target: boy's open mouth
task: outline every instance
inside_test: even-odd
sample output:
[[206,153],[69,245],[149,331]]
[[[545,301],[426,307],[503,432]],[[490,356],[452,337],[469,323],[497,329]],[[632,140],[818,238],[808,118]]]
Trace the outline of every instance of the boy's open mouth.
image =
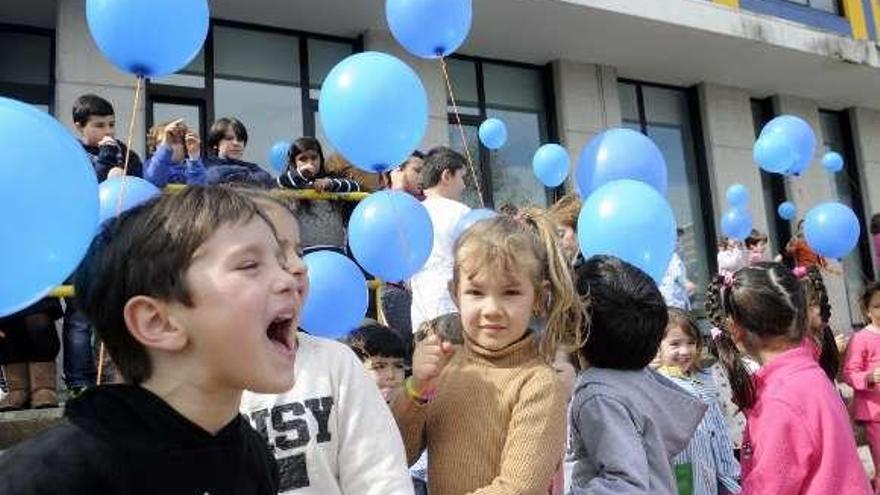
[[274,319],[267,329],[267,335],[270,341],[282,347],[287,352],[293,353],[295,349],[294,331],[291,327],[293,318],[281,316]]

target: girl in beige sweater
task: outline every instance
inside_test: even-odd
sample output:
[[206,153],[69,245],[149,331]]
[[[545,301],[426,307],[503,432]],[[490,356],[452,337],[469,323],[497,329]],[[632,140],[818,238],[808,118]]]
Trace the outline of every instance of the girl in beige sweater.
[[[515,217],[504,215],[479,222],[463,233],[455,245],[455,261],[451,292],[460,311],[465,344],[458,350],[435,334],[419,343],[413,358],[413,374],[406,382],[405,390],[391,404],[411,462],[427,447],[429,492],[440,495],[481,494],[545,494],[562,457],[565,433],[565,396],[549,363],[557,348],[572,349],[579,343],[584,308],[574,289],[568,261],[560,249],[554,226],[539,210],[525,210]],[[547,322],[540,334],[529,328],[533,316]]]

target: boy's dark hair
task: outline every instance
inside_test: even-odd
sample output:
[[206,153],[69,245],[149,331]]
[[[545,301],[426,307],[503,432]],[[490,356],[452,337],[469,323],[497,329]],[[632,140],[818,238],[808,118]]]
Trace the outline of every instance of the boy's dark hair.
[[111,116],[115,114],[112,104],[102,97],[92,94],[86,94],[81,96],[75,101],[72,111],[72,118],[74,123],[82,126],[86,125],[91,116]]
[[306,151],[313,151],[318,155],[320,162],[319,170],[317,175],[322,176],[325,170],[325,160],[321,144],[316,138],[308,136],[304,136],[295,140],[291,145],[287,156],[288,167],[296,168],[295,160],[298,155]]
[[645,272],[630,264],[612,256],[599,255],[592,257],[576,269],[576,289],[580,295],[588,298],[587,306],[591,321],[587,338],[580,351],[582,356],[591,366],[623,370],[637,370],[646,367],[656,355],[668,321],[667,306],[655,283]]
[[395,358],[406,359],[406,350],[403,342],[390,328],[374,321],[368,321],[348,334],[344,341],[355,353],[361,361],[374,357]]
[[422,187],[426,189],[434,187],[441,182],[443,172],[447,170],[452,174],[466,166],[466,160],[461,154],[450,148],[444,146],[440,146],[431,149],[425,156],[421,172],[421,177]]
[[764,243],[768,242],[768,236],[761,232],[756,229],[752,229],[749,236],[745,239],[744,244],[747,249],[749,249],[755,246],[760,243]]
[[219,144],[224,138],[227,131],[231,129],[234,135],[244,143],[246,144],[248,140],[248,136],[246,128],[242,122],[235,118],[230,118],[224,117],[215,121],[208,132],[207,145],[208,153],[212,156],[217,156]]
[[880,292],[880,281],[875,281],[870,283],[866,286],[864,291],[860,299],[860,304],[863,312],[867,312],[867,309],[874,294]]
[[108,221],[93,241],[85,258],[75,274],[76,303],[95,326],[98,337],[106,345],[115,364],[127,382],[138,384],[149,378],[152,372],[152,366],[146,348],[130,335],[123,317],[123,308],[131,298],[141,295],[192,306],[193,302],[186,275],[196,251],[223,225],[248,222],[255,216],[262,218],[272,230],[272,225],[251,199],[231,188],[191,186],[180,192],[162,195],[123,213],[116,219]]
[[876,213],[871,217],[869,230],[872,235],[880,234],[880,213]]

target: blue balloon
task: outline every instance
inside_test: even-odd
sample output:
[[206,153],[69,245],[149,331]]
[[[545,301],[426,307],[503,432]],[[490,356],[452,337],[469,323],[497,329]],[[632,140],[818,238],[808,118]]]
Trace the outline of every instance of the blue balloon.
[[368,291],[363,272],[354,262],[345,256],[333,251],[323,250],[310,253],[303,258],[308,268],[309,291],[304,304],[300,325],[304,329],[312,334],[327,338],[335,339],[343,336],[358,326],[366,315],[368,304]]
[[797,213],[797,209],[795,205],[791,201],[787,201],[779,204],[777,211],[780,217],[785,220],[791,220],[796,217]]
[[788,152],[792,154],[786,159],[781,162],[790,162],[788,168],[782,172],[789,175],[798,175],[805,171],[811,162],[815,152],[816,138],[811,126],[802,118],[790,115],[783,115],[773,119],[765,125],[761,132],[759,139],[780,139],[788,144]]
[[437,58],[451,54],[464,42],[470,30],[472,19],[472,0],[386,0],[386,18],[391,32],[397,41],[410,53],[423,58]]
[[98,226],[98,185],[94,170],[80,143],[54,118],[31,105],[0,97],[0,147],[3,151],[3,162],[0,166],[0,196],[3,206],[0,217],[0,316],[9,315],[34,303],[67,278],[81,261]]
[[319,103],[319,111],[325,135],[339,153],[355,166],[370,173],[383,173],[397,166],[406,160],[421,141],[426,131],[428,122],[428,102],[425,90],[417,74],[407,65],[393,56],[377,52],[363,52],[345,58],[332,69],[323,83]]
[[478,130],[479,139],[485,147],[491,150],[497,150],[504,146],[507,140],[507,128],[503,121],[496,118],[489,118],[482,123]]
[[844,163],[844,159],[839,153],[835,152],[828,152],[823,156],[822,160],[822,164],[825,169],[830,173],[835,173],[839,172],[843,169]]
[[350,248],[354,257],[366,271],[386,281],[399,281],[407,279],[422,268],[431,253],[433,242],[433,229],[430,217],[425,207],[411,195],[404,192],[387,190],[373,193],[359,203],[349,221],[348,235]]
[[727,198],[728,205],[733,208],[739,208],[741,209],[747,207],[750,199],[750,194],[748,189],[743,184],[734,184],[728,188],[726,196]]
[[815,206],[806,213],[804,224],[804,233],[807,243],[816,253],[829,258],[843,258],[857,245],[860,234],[860,227],[858,219],[852,209],[838,202],[826,202]]
[[287,170],[288,156],[291,146],[290,142],[281,140],[274,143],[269,152],[268,161],[273,171],[274,171],[279,175],[283,174]]
[[453,239],[458,239],[465,231],[478,222],[483,220],[492,218],[498,215],[495,211],[483,208],[478,208],[471,210],[461,218],[454,228],[453,231]]
[[633,130],[624,128],[615,128],[603,132],[594,137],[581,152],[576,174],[576,178],[581,194],[585,197],[603,185],[615,180],[628,179],[645,182],[665,196],[667,189],[667,167],[664,157],[653,141],[645,135]]
[[196,57],[206,38],[209,22],[208,0],[86,0],[86,18],[92,36],[103,55],[119,69],[139,76],[155,78],[165,76],[180,70]]
[[753,226],[753,222],[751,214],[748,210],[737,208],[731,208],[724,213],[721,219],[721,229],[724,236],[741,241],[747,238],[750,234]]
[[547,187],[558,187],[563,183],[568,175],[570,167],[570,162],[568,153],[565,148],[557,144],[545,144],[538,148],[533,157],[532,165],[535,176]]
[[580,248],[585,258],[600,254],[613,255],[636,266],[646,272],[658,283],[662,280],[676,245],[676,223],[672,209],[664,197],[654,188],[642,182],[627,179],[610,182],[600,187],[587,197],[580,212],[577,231]]
[[[136,206],[160,194],[161,190],[148,181],[135,176],[126,176],[124,187],[122,177],[109,178],[100,184],[98,193],[100,206],[99,221],[102,223],[111,218],[115,217],[120,213]],[[121,206],[119,202],[120,194],[123,196]]]
[[758,164],[760,168],[769,173],[784,174],[794,166],[795,160],[795,154],[792,148],[782,135],[769,135],[771,136],[761,137],[755,142],[753,149],[753,160]]

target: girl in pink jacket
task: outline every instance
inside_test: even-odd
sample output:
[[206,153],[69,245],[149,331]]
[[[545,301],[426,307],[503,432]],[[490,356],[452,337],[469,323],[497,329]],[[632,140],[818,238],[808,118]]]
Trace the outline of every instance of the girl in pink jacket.
[[867,287],[861,299],[862,307],[870,324],[854,335],[849,344],[843,368],[843,380],[854,389],[853,416],[856,421],[863,424],[875,467],[875,476],[873,482],[875,493],[880,495],[880,385],[880,323],[880,282],[874,282]]
[[[739,270],[732,275],[720,276],[710,285],[706,304],[714,322],[723,322],[723,331],[716,341],[720,357],[730,376],[735,403],[745,411],[747,422],[742,449],[742,495],[870,495],[871,489],[857,454],[855,441],[844,406],[833,385],[818,364],[811,349],[802,345],[807,326],[806,303],[803,288],[791,271],[781,264],[763,262]],[[742,366],[739,352],[745,352],[762,366],[751,378]]]

